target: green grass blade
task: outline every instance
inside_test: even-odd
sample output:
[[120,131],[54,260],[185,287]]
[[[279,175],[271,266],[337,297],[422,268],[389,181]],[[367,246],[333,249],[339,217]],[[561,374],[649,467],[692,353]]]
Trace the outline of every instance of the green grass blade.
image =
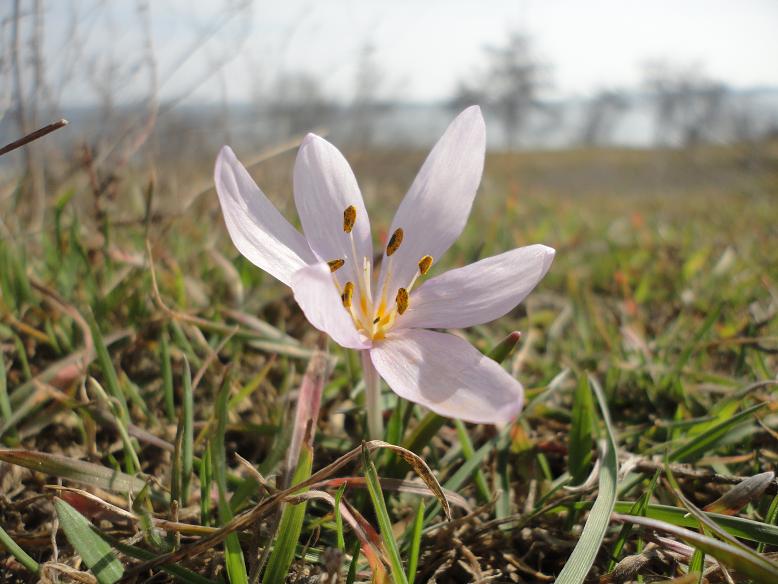
[[200,523],[205,526],[211,525],[211,498],[210,496],[212,484],[212,455],[211,457],[212,446],[209,441],[206,447],[200,462],[199,469],[200,493]]
[[[293,560],[305,517],[306,503],[302,502],[294,505],[285,504],[276,534],[277,535],[262,582],[266,584],[272,584],[278,582],[284,582],[288,573]],[[307,444],[303,444],[300,452],[298,465],[293,478],[293,485],[306,480],[311,474],[313,454],[311,449]]]
[[755,412],[767,405],[766,401],[752,406],[729,418],[717,424],[701,434],[695,436],[692,440],[670,452],[668,459],[671,462],[686,462],[712,449],[734,428],[748,421]]
[[[650,500],[656,487],[661,471],[657,470],[652,477],[646,490],[641,496],[630,508],[628,512],[631,515],[645,515]],[[631,525],[625,523],[622,527],[617,540],[614,545],[610,563],[608,569],[609,572],[613,570],[631,532]]]
[[160,338],[160,362],[165,411],[167,419],[172,422],[175,418],[174,390],[172,369],[170,351],[167,330],[163,328]]
[[[145,480],[93,463],[48,453],[18,449],[0,449],[0,460],[36,471],[65,479],[81,484],[124,494],[138,494],[146,485]],[[159,501],[165,500],[161,494],[157,492],[156,497]]]
[[125,422],[129,422],[129,412],[126,398],[121,388],[116,370],[110,357],[105,341],[94,316],[91,311],[87,311],[86,318],[93,338],[94,348],[98,363],[102,372],[105,377],[105,384],[108,392],[118,403],[121,409],[121,414]]
[[367,486],[375,511],[384,545],[390,560],[392,578],[396,584],[408,584],[396,541],[393,534],[391,521],[389,517],[377,472],[367,449],[363,447],[362,456]]
[[[5,365],[5,359],[4,354],[0,351],[0,416],[2,416],[3,426],[12,418],[12,410],[9,397],[7,391],[7,377]],[[15,440],[15,431],[10,437]]]
[[592,460],[592,440],[594,428],[594,409],[588,378],[582,375],[575,392],[572,410],[572,419],[568,450],[568,469],[572,479],[572,484],[576,485],[585,481],[590,471]]
[[337,544],[338,548],[341,552],[345,552],[345,544],[342,515],[340,511],[340,504],[346,488],[344,483],[337,491],[335,496],[334,513],[336,525],[336,530]]
[[[213,459],[213,474],[216,481],[219,497],[218,509],[220,524],[224,525],[231,521],[233,516],[227,497],[227,466],[226,461],[225,438],[227,419],[227,408],[229,393],[230,379],[227,375],[217,399],[217,427],[214,446],[212,453]],[[233,532],[226,537],[224,543],[225,561],[228,577],[230,584],[248,584],[248,578],[244,559],[237,533]]]
[[[731,536],[768,545],[778,546],[778,526],[763,522],[732,516],[706,512],[706,515],[727,531]],[[681,527],[698,527],[699,523],[697,519],[690,515],[686,509],[666,505],[650,504],[644,509],[646,517]],[[622,514],[628,514],[635,503],[631,501],[618,501],[614,508],[614,512]],[[581,510],[590,508],[591,504],[587,502],[579,502],[572,505],[574,509]]]
[[191,372],[188,361],[185,357],[184,361],[182,405],[183,423],[182,450],[181,477],[181,496],[183,504],[186,505],[188,501],[193,470],[193,446],[194,438],[193,434],[194,422],[194,408]]
[[[460,420],[454,420],[459,440],[465,460],[468,460],[474,456],[475,452],[466,427],[464,423]],[[492,497],[484,474],[479,465],[475,469],[472,474],[480,502],[484,503],[490,501]]]
[[494,346],[487,356],[497,362],[502,363],[510,356],[520,340],[522,335],[519,331],[514,331]]
[[665,532],[685,541],[696,548],[714,557],[720,562],[735,569],[742,574],[762,584],[773,584],[778,581],[778,566],[764,557],[751,550],[745,551],[741,548],[674,525],[650,518],[624,515],[614,515],[614,519],[624,522],[628,521],[653,530]]
[[75,509],[64,501],[58,498],[54,498],[54,504],[61,527],[70,543],[97,579],[100,584],[115,584],[123,575],[123,566],[115,555],[109,543],[98,534],[90,522]]
[[[199,575],[181,566],[164,564],[158,567],[162,571],[176,577],[177,580],[186,584],[221,584],[221,581],[215,581]],[[112,538],[106,537],[116,549],[127,556],[146,561],[152,560],[157,557],[155,553],[138,547],[126,544]]]
[[424,503],[422,499],[419,503],[414,521],[412,527],[410,548],[409,552],[408,573],[408,584],[414,584],[419,559],[421,550],[421,542],[424,519]]
[[413,452],[418,453],[425,447],[445,423],[447,419],[429,411],[416,426],[403,444],[403,447]]
[[89,378],[89,386],[96,395],[97,393],[98,401],[104,405],[106,409],[114,414],[114,424],[118,431],[124,447],[127,471],[133,473],[140,471],[141,464],[132,440],[129,435],[126,424],[127,416],[123,415],[121,409],[121,405],[115,401],[108,398],[105,391],[95,378]]
[[605,426],[605,446],[599,479],[599,492],[577,544],[557,578],[556,584],[580,584],[584,582],[602,544],[616,500],[618,467],[616,444],[605,397],[597,381],[593,378],[588,379],[598,401]]
[[22,549],[0,525],[0,545],[7,551],[29,571],[35,574],[39,574],[40,565]]
[[345,584],[354,584],[356,577],[359,557],[360,551],[360,544],[359,540],[355,540],[352,552],[352,559],[347,575],[346,579]]

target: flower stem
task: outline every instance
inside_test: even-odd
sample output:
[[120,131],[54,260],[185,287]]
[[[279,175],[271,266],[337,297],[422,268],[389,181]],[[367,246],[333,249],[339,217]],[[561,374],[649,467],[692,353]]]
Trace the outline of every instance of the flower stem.
[[369,351],[360,351],[365,385],[365,402],[367,413],[368,434],[370,439],[383,439],[384,430],[383,427],[383,418],[381,409],[380,378],[370,358]]

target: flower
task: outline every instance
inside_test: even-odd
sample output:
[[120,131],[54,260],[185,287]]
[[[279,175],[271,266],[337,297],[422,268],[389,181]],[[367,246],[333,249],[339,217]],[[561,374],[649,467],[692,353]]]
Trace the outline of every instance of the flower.
[[215,168],[215,182],[227,228],[236,247],[246,258],[292,288],[296,300],[311,324],[342,346],[361,351],[368,391],[368,419],[377,409],[376,371],[396,394],[442,415],[477,423],[504,423],[514,418],[522,407],[523,387],[499,365],[458,336],[428,329],[464,328],[496,320],[521,302],[547,272],[556,252],[545,245],[531,245],[490,257],[423,281],[431,266],[454,242],[465,226],[482,175],[485,152],[485,125],[479,108],[473,105],[453,121],[426,160],[395,215],[379,272],[373,267],[373,247],[369,220],[355,176],[342,154],[326,140],[309,133],[299,149],[294,170],[294,196],[304,236],[277,212],[227,145],[220,151]]

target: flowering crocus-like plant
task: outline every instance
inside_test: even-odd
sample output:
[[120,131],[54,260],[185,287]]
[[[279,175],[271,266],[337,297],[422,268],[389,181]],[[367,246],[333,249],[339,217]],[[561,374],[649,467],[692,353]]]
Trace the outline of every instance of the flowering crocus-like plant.
[[372,438],[381,437],[379,374],[396,394],[442,415],[477,423],[506,423],[522,409],[523,387],[499,365],[458,336],[428,329],[464,328],[496,320],[521,302],[547,272],[556,252],[543,244],[518,248],[424,280],[433,263],[452,245],[465,226],[482,175],[485,152],[485,125],[479,108],[473,105],[454,120],[428,156],[394,217],[379,271],[374,268],[370,223],[358,185],[346,160],[332,144],[310,133],[299,148],[294,170],[294,196],[304,235],[299,232],[274,208],[227,145],[220,151],[215,168],[215,182],[227,228],[236,247],[246,258],[292,288],[294,296],[310,323],[342,346],[361,351],[365,379],[368,423]]

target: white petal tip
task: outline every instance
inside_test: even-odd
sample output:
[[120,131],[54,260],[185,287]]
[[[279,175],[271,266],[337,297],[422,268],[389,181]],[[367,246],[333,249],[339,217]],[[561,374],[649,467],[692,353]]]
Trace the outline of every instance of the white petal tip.
[[543,267],[543,276],[547,272],[551,265],[555,257],[556,252],[555,249],[544,245],[540,245],[541,249],[542,249],[544,254]]
[[317,141],[322,140],[324,139],[314,133],[308,133],[304,138],[301,143],[301,147],[304,147]]
[[235,158],[235,154],[229,145],[223,145],[219,151],[217,158],[218,161],[226,157]]
[[483,124],[484,123],[482,111],[479,105],[473,105],[468,107],[459,114],[458,118],[466,118],[471,119],[474,121],[479,121]]

